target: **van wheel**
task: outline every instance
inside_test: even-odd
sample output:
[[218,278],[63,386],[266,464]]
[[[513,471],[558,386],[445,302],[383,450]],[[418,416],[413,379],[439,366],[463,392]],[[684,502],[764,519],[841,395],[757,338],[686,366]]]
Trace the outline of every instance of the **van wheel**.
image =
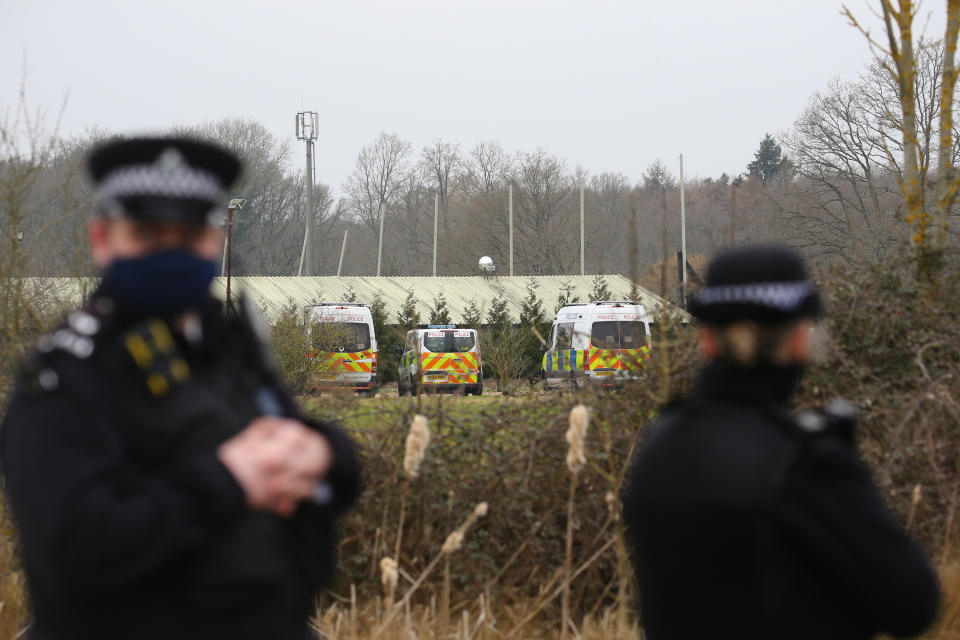
[[404,397],[407,393],[406,387],[401,379],[398,379],[397,387],[398,397]]

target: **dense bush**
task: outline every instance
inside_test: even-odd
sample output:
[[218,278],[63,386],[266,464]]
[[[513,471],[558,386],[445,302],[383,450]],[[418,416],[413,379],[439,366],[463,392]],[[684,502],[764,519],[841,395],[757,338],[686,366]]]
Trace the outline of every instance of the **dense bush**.
[[[860,407],[860,445],[881,486],[906,519],[914,511],[911,526],[933,550],[946,549],[957,540],[953,524],[960,494],[960,471],[957,456],[960,446],[960,304],[960,271],[954,263],[938,286],[918,285],[908,260],[895,260],[867,269],[839,268],[824,274],[822,285],[826,296],[828,341],[824,359],[811,369],[798,399],[804,405],[822,404],[832,397],[843,396]],[[920,498],[914,510],[913,495],[918,485]]]

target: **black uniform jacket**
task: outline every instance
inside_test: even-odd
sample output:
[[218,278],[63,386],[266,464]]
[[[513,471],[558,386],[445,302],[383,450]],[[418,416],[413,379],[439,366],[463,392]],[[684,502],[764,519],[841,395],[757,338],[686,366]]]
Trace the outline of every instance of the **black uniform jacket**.
[[328,438],[336,458],[327,479],[328,501],[302,503],[291,519],[248,511],[241,488],[215,455],[217,447],[261,414],[303,417],[277,380],[248,314],[228,315],[212,299],[200,307],[201,329],[188,341],[162,320],[139,318],[101,290],[85,309],[72,313],[62,328],[39,341],[37,351],[28,357],[0,429],[0,456],[7,494],[19,529],[34,618],[29,637],[39,640],[138,638],[270,638],[303,640],[315,593],[334,570],[333,520],[357,498],[359,471],[351,441],[336,427],[303,420]]
[[910,541],[888,511],[850,439],[827,427],[804,427],[787,412],[787,401],[797,377],[796,372],[769,367],[749,370],[716,361],[703,372],[693,397],[666,412],[647,434],[631,468],[623,506],[641,594],[641,615],[649,640],[757,639],[865,639],[880,631],[899,636],[916,635],[933,621],[938,607],[938,582],[921,549]]

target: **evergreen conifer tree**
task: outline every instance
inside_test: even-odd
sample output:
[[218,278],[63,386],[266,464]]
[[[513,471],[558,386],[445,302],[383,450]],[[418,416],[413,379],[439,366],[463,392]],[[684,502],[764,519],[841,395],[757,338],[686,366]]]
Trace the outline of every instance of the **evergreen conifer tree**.
[[532,278],[526,285],[527,294],[522,303],[520,315],[521,335],[521,346],[525,365],[522,374],[532,383],[539,377],[542,357],[542,346],[541,339],[546,339],[549,332],[549,322],[545,315],[543,302],[537,294],[537,284]]
[[413,289],[410,289],[401,309],[398,313],[397,319],[399,327],[406,331],[417,327],[420,322],[420,317],[416,307],[417,301],[414,295]]
[[592,284],[591,301],[608,301],[611,299],[612,295],[602,274],[599,274],[594,277]]
[[489,332],[495,339],[499,336],[511,325],[508,307],[508,302],[501,292],[492,302],[487,314],[486,323]]
[[575,288],[571,283],[567,282],[561,286],[561,292],[558,297],[555,312],[567,305],[572,303],[579,302],[579,297],[575,295]]
[[537,292],[538,285],[535,280],[531,278],[526,285],[527,294],[522,303],[520,314],[520,325],[524,327],[538,326],[544,322],[544,316],[543,301],[538,297]]
[[441,292],[438,297],[433,298],[433,306],[430,317],[429,324],[450,324],[451,322],[449,310],[444,294]]
[[471,299],[463,314],[463,321],[461,325],[465,328],[480,329],[482,322],[482,311],[475,300]]
[[782,154],[782,149],[768,132],[763,139],[754,155],[754,160],[747,165],[748,175],[752,177],[756,177],[765,182],[769,179],[780,174],[784,167],[787,160]]
[[386,304],[379,291],[370,305],[371,314],[378,346],[378,368],[377,372],[378,378],[378,383],[388,382],[396,379],[397,373],[398,358],[395,352],[395,348],[403,343],[405,335],[387,324]]

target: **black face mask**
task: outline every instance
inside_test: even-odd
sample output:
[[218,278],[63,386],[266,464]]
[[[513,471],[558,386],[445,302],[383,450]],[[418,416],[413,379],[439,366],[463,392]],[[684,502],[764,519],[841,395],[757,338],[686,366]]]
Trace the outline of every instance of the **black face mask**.
[[121,302],[129,305],[150,316],[172,317],[201,302],[206,295],[216,271],[216,263],[180,249],[170,249],[135,258],[114,260],[103,272],[103,287]]

